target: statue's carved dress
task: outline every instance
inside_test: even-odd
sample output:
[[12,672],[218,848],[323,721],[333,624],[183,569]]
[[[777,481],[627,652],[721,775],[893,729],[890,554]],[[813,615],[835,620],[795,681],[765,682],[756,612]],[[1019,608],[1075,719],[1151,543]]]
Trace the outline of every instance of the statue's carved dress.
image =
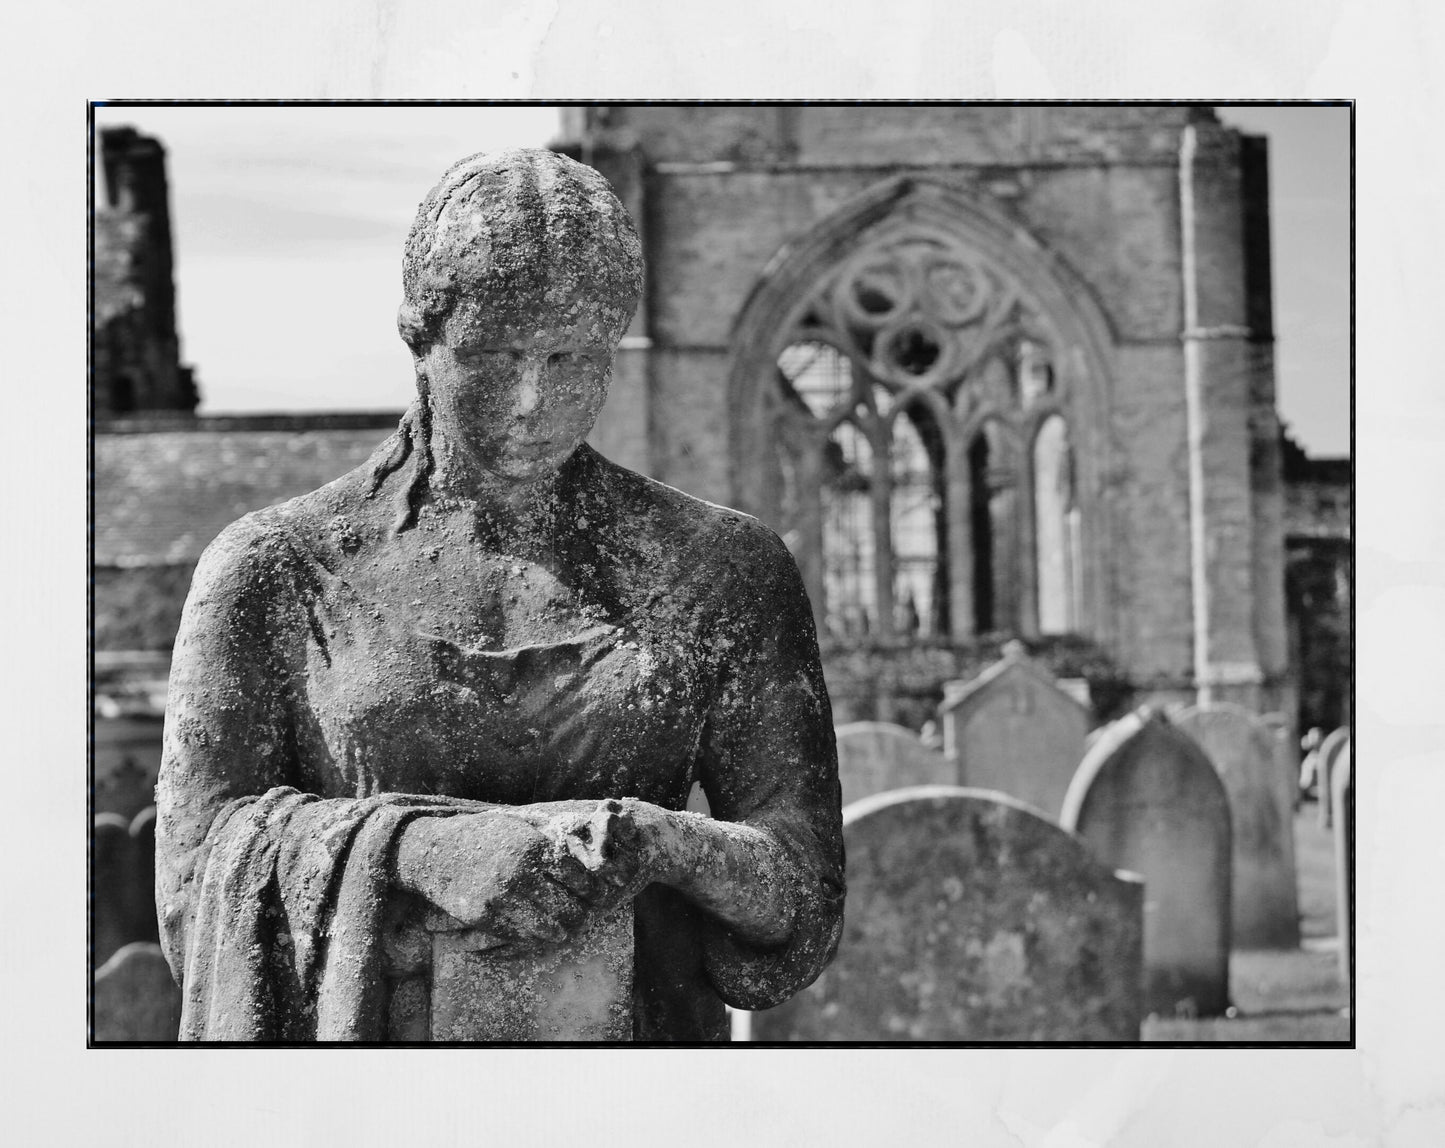
[[409,530],[392,531],[396,483],[380,462],[397,448],[392,439],[368,465],[313,493],[241,519],[214,541],[198,567],[176,647],[165,736],[157,894],[164,945],[187,994],[182,1035],[202,1039],[279,1040],[388,1039],[388,993],[395,962],[393,863],[399,835],[412,818],[464,814],[523,819],[535,803],[633,797],[678,811],[699,780],[716,819],[757,827],[771,840],[770,860],[738,881],[787,880],[801,889],[790,937],[775,947],[756,947],[672,888],[652,883],[635,898],[634,1037],[643,1040],[727,1040],[723,1001],[751,1009],[776,1005],[816,977],[838,944],[843,884],[835,746],[810,612],[794,563],[780,541],[759,523],[616,467],[583,445],[561,468],[545,548],[501,542],[487,521],[428,492]]

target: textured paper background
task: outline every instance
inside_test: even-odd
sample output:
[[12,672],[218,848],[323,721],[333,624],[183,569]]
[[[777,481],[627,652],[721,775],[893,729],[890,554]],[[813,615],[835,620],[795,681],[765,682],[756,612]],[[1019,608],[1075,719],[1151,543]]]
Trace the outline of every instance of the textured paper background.
[[[266,0],[226,8],[152,0],[117,4],[33,3],[4,17],[6,273],[0,279],[9,447],[4,453],[8,651],[2,666],[9,727],[4,893],[5,1125],[16,1143],[277,1144],[650,1142],[660,1136],[682,1143],[954,1143],[983,1146],[1243,1145],[1283,1148],[1445,1144],[1445,1058],[1441,1042],[1445,779],[1440,691],[1445,644],[1445,542],[1436,492],[1445,487],[1445,403],[1434,343],[1444,238],[1438,61],[1445,58],[1445,15],[1427,0],[1253,0],[1032,5],[894,0],[878,5],[735,0],[727,4],[334,0],[311,4]],[[746,98],[1358,98],[1358,695],[1359,799],[1357,1050],[825,1050],[385,1052],[84,1051],[85,457],[85,99],[151,97]]]

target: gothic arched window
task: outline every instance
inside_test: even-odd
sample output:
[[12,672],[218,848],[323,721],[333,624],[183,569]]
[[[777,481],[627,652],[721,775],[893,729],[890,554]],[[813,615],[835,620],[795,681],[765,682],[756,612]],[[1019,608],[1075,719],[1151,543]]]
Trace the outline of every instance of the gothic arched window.
[[1057,370],[1057,337],[1016,285],[941,231],[906,226],[881,235],[818,282],[783,340],[770,407],[779,487],[774,499],[782,532],[800,562],[824,634],[840,638],[969,638],[982,633],[1066,633],[1081,627],[1080,519],[1073,489],[1066,382]]

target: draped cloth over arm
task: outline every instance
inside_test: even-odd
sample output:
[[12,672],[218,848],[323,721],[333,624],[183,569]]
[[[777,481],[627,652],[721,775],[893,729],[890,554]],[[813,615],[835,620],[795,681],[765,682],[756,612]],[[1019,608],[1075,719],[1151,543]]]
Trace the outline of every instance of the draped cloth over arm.
[[386,1024],[381,936],[393,844],[408,819],[423,812],[447,812],[477,804],[388,794],[352,799],[326,799],[296,790],[291,681],[301,650],[294,631],[311,617],[289,543],[260,516],[249,516],[231,527],[209,548],[198,568],[184,612],[173,663],[158,804],[157,906],[164,949],[184,992],[182,1040],[291,1041],[384,1039]]
[[411,817],[475,809],[468,801],[445,805],[414,797],[390,794],[360,799],[323,799],[280,786],[259,797],[239,799],[223,809],[207,836],[196,865],[199,888],[186,938],[181,1039],[219,1041],[382,1041],[388,1036],[382,936],[388,899],[392,851],[399,832]]

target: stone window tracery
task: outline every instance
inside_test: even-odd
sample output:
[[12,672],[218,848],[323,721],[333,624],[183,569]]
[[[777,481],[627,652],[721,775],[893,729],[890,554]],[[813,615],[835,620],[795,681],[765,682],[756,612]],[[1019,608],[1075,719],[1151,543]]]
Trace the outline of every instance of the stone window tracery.
[[813,286],[784,337],[769,409],[783,490],[779,498],[782,527],[816,602],[822,634],[844,639],[861,637],[967,639],[983,633],[1067,633],[1081,628],[1080,550],[1081,520],[1072,485],[1067,378],[1057,369],[1059,339],[1016,281],[941,230],[906,224],[884,228]]

